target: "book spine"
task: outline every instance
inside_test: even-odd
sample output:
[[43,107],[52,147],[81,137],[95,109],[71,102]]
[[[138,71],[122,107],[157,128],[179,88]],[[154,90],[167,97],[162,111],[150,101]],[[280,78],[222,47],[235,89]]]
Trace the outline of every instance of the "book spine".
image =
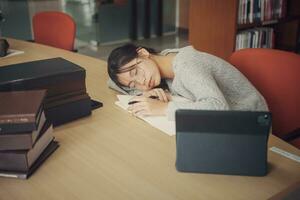
[[282,15],[283,11],[282,13],[283,9],[283,0],[279,0],[279,10],[278,17],[281,18],[282,18]]
[[14,123],[4,124],[0,124],[0,134],[7,134],[24,133],[33,131],[37,129],[37,126],[35,122],[33,123]]
[[30,132],[21,133],[13,134],[0,134],[0,151],[7,150],[22,150],[31,149],[39,134],[46,120],[44,112],[43,111],[40,117],[39,116],[38,125],[38,129],[34,131]]
[[246,0],[241,0],[243,1],[242,4],[242,24],[245,24],[245,15],[246,11],[245,13]]
[[70,102],[71,103],[64,104],[51,108],[49,108],[45,110],[46,116],[46,118],[50,120],[53,124],[55,126],[57,126],[71,121],[79,118],[87,116],[91,114],[91,102],[90,97],[88,97],[78,101]]
[[261,16],[260,21],[263,22],[264,21],[265,11],[265,1],[267,0],[261,0],[261,5],[260,3],[261,7],[260,5],[261,9],[261,13],[260,18]]
[[[2,116],[4,115],[0,116],[0,124],[7,124],[24,123],[30,123],[35,121],[35,116],[31,115],[23,115],[19,116],[7,115]],[[0,131],[1,133],[1,129]]]
[[59,99],[55,101],[50,102],[46,104],[45,105],[45,109],[47,109],[51,108],[65,104],[71,103],[77,101],[84,99],[89,98],[88,94],[87,93],[83,93],[78,95],[72,96],[67,97],[69,98]]
[[280,1],[282,0],[276,0],[275,3],[275,15],[274,13],[275,19],[279,19],[280,17],[281,8]]
[[257,11],[257,16],[256,21],[259,21],[257,22],[261,21],[261,0],[257,0],[257,8],[258,6]]
[[249,9],[250,2],[249,4],[250,0],[246,0],[245,5],[245,17],[244,21],[245,19],[244,23],[247,24],[248,23],[248,19],[250,8]]
[[282,10],[281,13],[281,18],[282,18],[286,17],[287,13],[287,0],[282,0],[282,4],[281,9]]
[[251,0],[250,3],[250,7],[249,18],[249,22],[252,23],[253,23],[254,13],[254,0]]
[[242,0],[239,0],[239,4],[238,15],[238,24],[242,24],[242,2],[243,4]]
[[270,0],[263,0],[265,1],[264,6],[264,21],[267,21],[268,19],[268,1]]
[[29,166],[27,164],[27,159],[25,154],[23,153],[18,153],[2,151],[0,153],[0,170],[10,170],[15,171],[26,172],[29,168]]
[[44,105],[45,107],[48,103],[55,102],[55,101],[64,99],[78,95],[81,95],[86,93],[86,90],[82,89],[83,90],[77,90],[73,92],[63,93],[65,94],[56,95],[52,97],[47,97],[44,101]]
[[0,135],[0,151],[7,150],[22,150],[31,148],[33,144],[32,138],[32,134],[30,133],[26,134],[18,134],[20,135],[12,134],[6,134]]
[[269,33],[270,35],[270,48],[274,48],[275,36],[274,38],[275,34],[274,36],[274,30],[272,29],[271,28]]
[[235,51],[239,50],[239,42],[240,34],[237,34],[236,37],[236,44]]
[[272,20],[272,10],[273,12],[272,7],[272,1],[270,0],[268,0],[268,20]]
[[256,29],[255,31],[255,48],[258,48],[259,46],[259,33]]
[[259,10],[258,4],[258,0],[254,0],[253,5],[253,22],[257,22],[258,20],[257,21],[258,17],[258,13],[259,11],[258,8]]
[[258,33],[259,35],[258,48],[261,48],[262,46],[262,34],[259,30]]
[[46,122],[41,131],[41,135],[42,134],[35,144],[33,148],[29,150],[15,151],[0,151],[0,170],[5,170],[21,172],[27,172],[31,166],[38,157],[53,139],[53,133],[52,125],[48,122],[49,123]]

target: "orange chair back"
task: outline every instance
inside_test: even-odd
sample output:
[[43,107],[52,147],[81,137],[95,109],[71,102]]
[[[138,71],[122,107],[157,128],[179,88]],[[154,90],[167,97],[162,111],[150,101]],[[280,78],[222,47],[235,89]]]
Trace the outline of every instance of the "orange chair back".
[[274,134],[280,137],[285,134],[300,128],[300,56],[294,53],[270,49],[243,49],[232,54],[229,61],[240,70],[261,93],[265,98],[267,102],[273,118],[272,130]]
[[68,15],[64,13],[60,12],[52,11],[46,12],[41,12],[34,15],[33,20],[33,28],[34,38],[35,42],[51,46],[68,50],[72,51],[74,47],[74,43],[76,31],[76,25],[73,19]]

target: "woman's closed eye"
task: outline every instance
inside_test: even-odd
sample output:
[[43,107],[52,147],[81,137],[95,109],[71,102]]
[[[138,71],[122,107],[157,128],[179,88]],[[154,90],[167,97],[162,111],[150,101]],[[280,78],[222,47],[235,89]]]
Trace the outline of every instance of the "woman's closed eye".
[[131,77],[135,77],[137,75],[137,71],[136,66],[134,69],[130,70],[130,75]]
[[131,67],[133,68],[129,71],[129,75],[131,79],[131,80],[128,85],[129,88],[135,88],[136,86],[136,80],[141,77],[138,77],[141,75],[138,66],[141,62],[142,61],[138,61],[138,59],[136,64]]
[[134,69],[130,70],[130,77],[133,78],[128,85],[129,88],[135,88],[135,80],[137,75],[137,71],[139,71],[135,68],[137,67],[133,68]]

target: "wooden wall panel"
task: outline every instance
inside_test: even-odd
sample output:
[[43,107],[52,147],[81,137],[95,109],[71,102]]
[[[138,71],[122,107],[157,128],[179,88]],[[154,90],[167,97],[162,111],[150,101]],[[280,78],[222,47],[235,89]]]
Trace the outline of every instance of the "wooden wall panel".
[[226,59],[230,56],[234,49],[235,44],[236,26],[237,8],[238,4],[237,0],[228,0],[224,1],[216,0],[191,0],[190,4],[189,27],[189,42],[198,50],[213,54],[222,58]]

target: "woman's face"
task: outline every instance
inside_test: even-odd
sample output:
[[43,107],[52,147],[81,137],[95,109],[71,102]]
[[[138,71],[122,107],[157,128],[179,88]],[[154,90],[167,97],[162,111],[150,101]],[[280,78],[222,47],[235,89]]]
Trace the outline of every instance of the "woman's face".
[[[120,68],[125,70],[126,71],[118,74],[118,79],[121,84],[130,88],[132,88],[140,90],[145,91],[149,90],[159,85],[161,81],[161,77],[160,74],[157,64],[148,56],[141,55],[139,51],[139,56]],[[126,69],[131,69],[127,71]]]

